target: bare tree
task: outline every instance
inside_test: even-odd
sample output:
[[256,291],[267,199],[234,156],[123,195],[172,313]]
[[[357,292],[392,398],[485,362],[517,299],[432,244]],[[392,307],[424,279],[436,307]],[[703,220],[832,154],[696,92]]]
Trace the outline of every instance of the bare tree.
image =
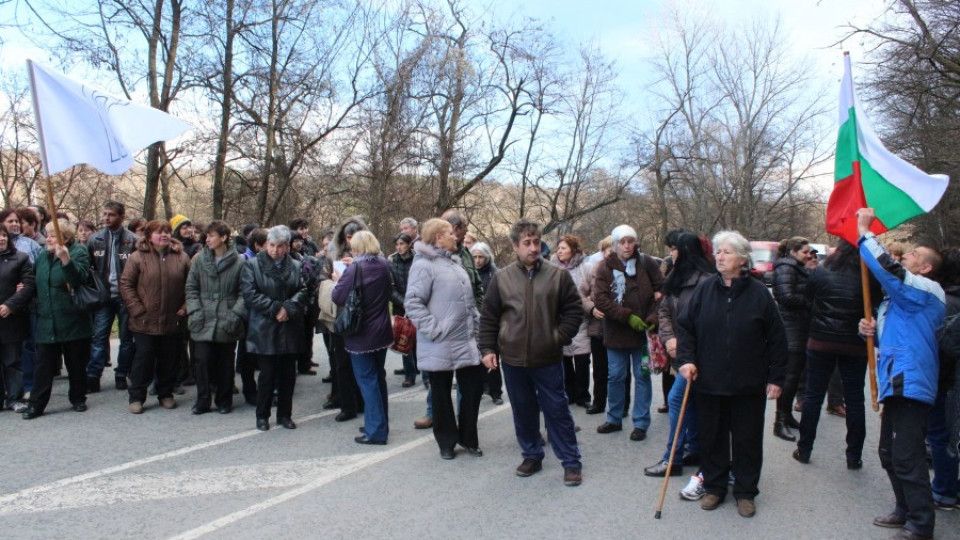
[[706,233],[717,228],[735,228],[751,238],[776,237],[810,231],[812,223],[805,231],[803,218],[820,202],[815,191],[803,188],[830,155],[823,141],[825,109],[818,93],[809,98],[809,69],[788,54],[779,21],[759,21],[722,29],[711,26],[705,16],[673,8],[669,26],[659,37],[659,56],[652,62],[659,79],[651,91],[663,101],[656,126],[640,139],[639,161],[646,161],[651,172],[649,180],[659,212],[658,237],[675,225]]
[[873,47],[868,58],[873,67],[865,79],[864,89],[885,142],[892,150],[926,171],[950,174],[952,181],[939,205],[929,214],[914,220],[914,236],[920,241],[934,245],[960,245],[960,189],[956,180],[960,175],[960,54],[960,10],[952,0],[889,0],[887,16],[866,27],[850,27],[850,35],[865,37]]

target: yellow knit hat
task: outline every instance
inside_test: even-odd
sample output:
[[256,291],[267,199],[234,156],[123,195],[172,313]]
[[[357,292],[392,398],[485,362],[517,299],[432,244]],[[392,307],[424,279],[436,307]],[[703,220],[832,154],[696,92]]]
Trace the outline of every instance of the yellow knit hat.
[[170,224],[173,232],[175,235],[179,227],[185,224],[192,223],[190,219],[185,216],[181,214],[177,214],[172,218],[170,220]]

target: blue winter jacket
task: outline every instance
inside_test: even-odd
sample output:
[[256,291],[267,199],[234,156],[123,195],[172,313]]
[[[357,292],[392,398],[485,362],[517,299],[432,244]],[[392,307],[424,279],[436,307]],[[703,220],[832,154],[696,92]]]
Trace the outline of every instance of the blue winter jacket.
[[878,398],[880,402],[889,397],[904,397],[932,405],[937,395],[939,367],[936,331],[944,319],[946,310],[944,291],[939,284],[927,278],[910,273],[891,257],[871,232],[860,238],[860,255],[886,293],[878,311],[879,352],[877,362]]

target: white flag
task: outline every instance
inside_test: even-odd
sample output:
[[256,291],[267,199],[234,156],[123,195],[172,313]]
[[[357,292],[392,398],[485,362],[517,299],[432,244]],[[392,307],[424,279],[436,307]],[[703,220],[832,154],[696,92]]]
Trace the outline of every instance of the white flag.
[[113,96],[91,86],[50,70],[28,60],[35,114],[37,121],[42,156],[47,175],[55,174],[77,164],[86,163],[108,174],[121,174],[134,165],[134,153],[155,142],[172,139],[192,128],[190,124],[155,108],[136,104],[124,99]]

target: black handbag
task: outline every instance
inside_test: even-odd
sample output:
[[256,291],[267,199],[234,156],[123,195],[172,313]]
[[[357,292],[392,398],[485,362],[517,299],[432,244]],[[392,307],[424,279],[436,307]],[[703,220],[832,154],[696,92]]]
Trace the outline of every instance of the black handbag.
[[343,336],[351,336],[359,332],[361,327],[362,307],[362,281],[361,268],[359,262],[353,263],[356,269],[351,290],[343,307],[338,314],[334,326],[334,332]]
[[98,310],[108,304],[111,297],[109,288],[104,282],[103,278],[95,271],[91,269],[80,287],[72,288],[70,292],[73,305],[80,310],[88,312],[93,312]]

